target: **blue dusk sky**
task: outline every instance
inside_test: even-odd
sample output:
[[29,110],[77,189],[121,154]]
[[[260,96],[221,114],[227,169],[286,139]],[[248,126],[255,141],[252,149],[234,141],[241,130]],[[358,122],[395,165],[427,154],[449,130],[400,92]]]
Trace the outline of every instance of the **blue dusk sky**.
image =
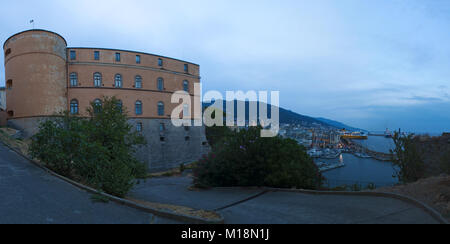
[[[224,91],[229,90],[280,90],[280,106],[308,116],[324,117],[369,130],[380,130],[398,128],[408,131],[437,133],[450,130],[450,0],[317,0],[271,1],[257,0],[235,1],[226,0],[156,1],[30,1],[16,0],[1,4],[4,8],[0,17],[0,40],[5,41],[9,36],[32,27],[28,21],[34,18],[36,28],[54,31],[65,37],[69,46],[114,48],[147,52],[185,60],[200,64],[204,92],[210,90]],[[4,69],[3,64],[0,68],[0,86],[4,86]]]

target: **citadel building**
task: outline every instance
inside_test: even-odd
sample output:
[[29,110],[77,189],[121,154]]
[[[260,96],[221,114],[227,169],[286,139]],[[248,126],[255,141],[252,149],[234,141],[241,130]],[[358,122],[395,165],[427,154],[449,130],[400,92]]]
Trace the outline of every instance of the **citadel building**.
[[147,163],[151,171],[164,170],[197,160],[209,149],[206,140],[204,127],[176,127],[172,125],[170,118],[172,111],[178,104],[171,104],[171,95],[176,91],[185,90],[194,99],[201,99],[194,95],[194,84],[200,83],[199,65],[171,58],[145,53],[121,50],[97,48],[68,47],[65,39],[58,34],[50,31],[33,29],[16,34],[7,39],[3,46],[5,58],[6,110],[7,123],[11,127],[22,130],[27,137],[37,132],[39,122],[65,110],[80,116],[87,116],[86,110],[91,102],[100,103],[103,96],[116,96],[128,111],[129,121],[135,129],[143,134],[147,141],[147,145],[139,150],[137,157]]

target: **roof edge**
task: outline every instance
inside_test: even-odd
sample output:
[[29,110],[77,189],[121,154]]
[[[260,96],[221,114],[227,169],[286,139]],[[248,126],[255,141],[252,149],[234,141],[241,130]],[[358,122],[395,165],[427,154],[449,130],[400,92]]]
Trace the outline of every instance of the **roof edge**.
[[67,49],[85,49],[100,50],[117,51],[134,53],[139,54],[149,55],[164,58],[171,59],[177,61],[184,62],[190,64],[195,65],[200,67],[200,65],[192,62],[175,58],[173,58],[165,56],[149,53],[144,52],[140,51],[136,51],[120,49],[106,48],[85,47],[84,47],[67,47]]
[[5,46],[8,41],[12,38],[18,35],[28,32],[36,31],[45,32],[57,35],[58,36],[61,38],[62,38],[66,45],[67,47],[67,42],[63,36],[59,34],[58,33],[43,29],[28,29],[30,30],[26,30],[15,34],[9,37],[3,44],[3,49],[5,49]]

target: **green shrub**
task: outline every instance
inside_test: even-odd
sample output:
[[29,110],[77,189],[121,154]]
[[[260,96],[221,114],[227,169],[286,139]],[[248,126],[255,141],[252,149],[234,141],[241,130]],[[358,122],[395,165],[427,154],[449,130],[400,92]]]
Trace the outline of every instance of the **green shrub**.
[[133,180],[135,179],[132,172],[133,170],[130,166],[125,163],[127,162],[113,160],[112,162],[108,162],[108,164],[104,165],[99,172],[101,176],[100,187],[103,190],[108,193],[121,197],[125,196],[128,192],[133,186],[134,184]]
[[50,168],[56,172],[65,176],[70,176],[74,168],[73,160],[80,152],[85,144],[82,143],[81,134],[76,131],[77,128],[84,128],[85,121],[74,117],[70,118],[68,114],[66,113],[61,117],[57,117],[45,121],[40,124],[39,131],[32,139],[32,144],[30,148],[30,154],[35,158],[37,158],[44,162]]
[[422,158],[422,154],[420,153],[414,140],[414,135],[402,136],[400,134],[396,133],[393,138],[395,145],[395,149],[391,151],[393,164],[399,168],[395,175],[399,180],[400,182],[405,183],[415,182],[424,176],[425,172],[425,166],[424,162]]
[[132,127],[128,122],[125,109],[117,107],[118,101],[115,97],[103,99],[101,107],[92,104],[88,111],[91,116],[87,119],[73,116],[66,112],[57,117],[45,121],[41,123],[39,132],[33,137],[30,152],[33,158],[37,158],[46,164],[49,168],[62,175],[81,181],[113,195],[122,197],[131,189],[135,178],[141,178],[145,176],[147,171],[145,165],[137,160],[134,156],[135,151],[138,146],[145,144],[144,138],[136,132],[132,132]]
[[306,153],[305,149],[295,141],[290,139],[282,139],[281,137],[265,138],[260,137],[260,127],[251,127],[247,130],[242,130],[239,132],[230,132],[232,136],[227,136],[220,142],[214,146],[211,153],[200,160],[194,170],[194,183],[199,187],[205,187],[209,186],[213,187],[256,186],[263,186],[285,188],[289,188],[293,187],[297,188],[312,189],[319,187],[322,179],[318,169],[311,158]]
[[208,143],[211,147],[213,147],[225,139],[233,134],[232,130],[225,126],[210,126],[212,127],[207,127],[205,128],[205,132]]

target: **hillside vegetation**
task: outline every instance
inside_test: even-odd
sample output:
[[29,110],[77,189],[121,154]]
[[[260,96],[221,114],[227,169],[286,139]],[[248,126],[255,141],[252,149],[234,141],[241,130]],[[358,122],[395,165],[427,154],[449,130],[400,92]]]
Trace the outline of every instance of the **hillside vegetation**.
[[[245,187],[249,186],[287,188],[316,189],[320,187],[322,178],[317,167],[311,158],[307,155],[306,150],[295,141],[290,139],[284,139],[280,137],[266,138],[260,137],[261,127],[251,127],[238,132],[232,131],[225,132],[226,127],[213,130],[215,142],[212,145],[212,152],[199,161],[194,169],[194,182],[197,187]],[[223,136],[220,140],[218,135]]]

